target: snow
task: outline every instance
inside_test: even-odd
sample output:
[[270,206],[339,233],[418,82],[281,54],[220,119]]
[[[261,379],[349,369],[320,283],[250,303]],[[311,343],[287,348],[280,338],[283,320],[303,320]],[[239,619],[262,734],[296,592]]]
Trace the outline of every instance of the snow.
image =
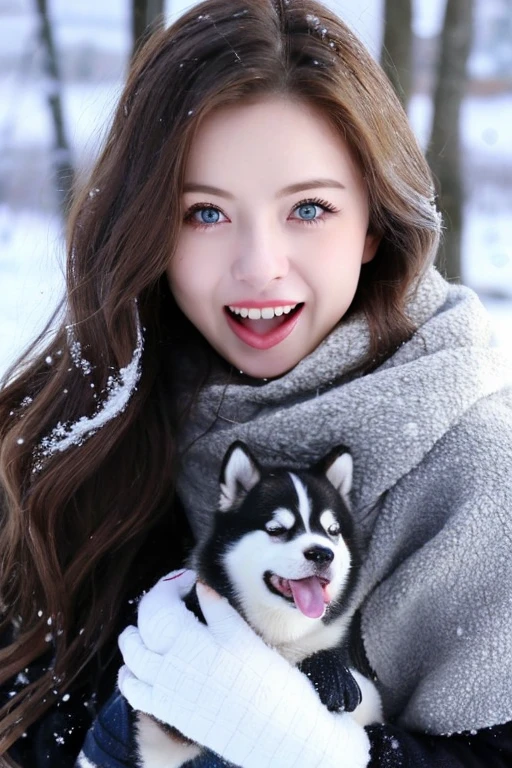
[[12,212],[4,205],[0,207],[0,272],[2,300],[0,304],[0,373],[4,370],[43,327],[63,294],[64,287],[62,243],[60,235],[60,222],[54,218],[47,218],[39,213],[26,211]]
[[[68,137],[76,158],[82,162],[96,155],[109,126],[122,89],[122,82],[110,83],[75,83],[63,91],[63,107],[65,123]],[[45,102],[44,81],[35,79],[24,83],[21,95],[17,79],[12,76],[0,80],[0,142],[7,143],[11,151],[21,150],[25,147],[50,147],[52,142],[52,128],[48,108]]]
[[[462,124],[462,141],[464,149],[479,155],[484,160],[492,165],[502,163],[504,159],[512,163],[512,143],[511,139],[512,123],[512,97],[511,92],[488,96],[472,96],[463,101],[461,118]],[[421,144],[425,146],[430,130],[432,118],[432,103],[428,97],[422,94],[413,96],[409,109],[409,115],[411,123],[415,129]],[[510,199],[508,203],[510,208]]]
[[[134,310],[137,322],[137,345],[133,353],[131,362],[119,371],[118,375],[109,376],[106,391],[102,393],[103,397],[92,417],[83,417],[70,424],[63,424],[59,422],[49,435],[44,437],[35,453],[34,471],[40,470],[45,459],[58,451],[62,452],[74,445],[78,445],[99,430],[109,421],[124,411],[137,386],[141,372],[140,364],[143,350],[143,335],[138,316],[138,311],[135,305]],[[72,329],[67,329],[71,331],[71,344],[73,361],[77,368],[81,369],[84,375],[89,375],[92,370],[89,362],[80,358],[80,344],[77,340],[73,340]]]
[[[49,200],[47,184],[34,172],[31,193],[40,203],[40,207],[11,206],[6,202],[19,177],[17,162],[24,153],[36,151],[45,159],[48,174],[49,164],[46,150],[52,146],[51,126],[44,98],[45,79],[34,64],[37,27],[32,3],[28,0],[12,0],[4,6],[0,3],[0,37],[3,61],[10,56],[14,65],[10,71],[1,71],[0,84],[0,281],[2,300],[0,304],[0,376],[42,328],[63,294],[65,257],[61,229],[53,201]],[[477,290],[491,314],[496,342],[512,351],[512,192],[510,182],[512,163],[512,93],[488,97],[470,97],[464,103],[462,133],[465,160],[471,169],[463,239],[465,281]],[[97,0],[51,0],[50,11],[56,23],[57,45],[89,46],[92,52],[107,49],[127,58],[129,48],[129,20],[126,0],[112,0],[108,4]],[[123,71],[116,79],[67,83],[64,89],[64,111],[75,164],[85,168],[97,152],[108,127],[122,87]],[[381,45],[383,0],[332,0],[329,4],[347,20],[375,54]],[[438,30],[445,0],[415,0],[415,29],[420,34],[429,35]],[[416,96],[411,104],[410,117],[421,143],[425,145],[431,114],[431,104],[425,96]],[[195,3],[174,0],[167,3],[167,15],[171,19]]]
[[429,37],[437,34],[441,31],[444,13],[446,4],[446,0],[413,0],[413,30],[418,36],[425,37]]

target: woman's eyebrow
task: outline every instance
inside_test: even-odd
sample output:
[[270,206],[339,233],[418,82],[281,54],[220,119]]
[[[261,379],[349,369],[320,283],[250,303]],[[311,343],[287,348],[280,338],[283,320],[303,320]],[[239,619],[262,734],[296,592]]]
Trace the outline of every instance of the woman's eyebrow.
[[[346,189],[345,185],[335,179],[322,178],[297,182],[286,186],[277,193],[277,197],[281,198],[291,194],[311,189],[320,188],[331,188]],[[204,193],[219,196],[231,200],[235,199],[234,195],[227,191],[210,185],[200,184],[192,182],[187,182],[183,188],[183,193]]]
[[337,180],[326,178],[318,178],[299,182],[286,186],[278,193],[277,197],[284,197],[291,194],[311,189],[320,188],[333,188],[344,189],[347,187]]

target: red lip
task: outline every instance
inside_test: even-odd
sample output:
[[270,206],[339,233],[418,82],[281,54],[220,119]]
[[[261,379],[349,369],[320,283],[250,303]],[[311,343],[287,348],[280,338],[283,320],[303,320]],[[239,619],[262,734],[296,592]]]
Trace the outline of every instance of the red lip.
[[[228,324],[233,333],[243,342],[254,349],[263,350],[269,349],[280,343],[289,336],[297,324],[305,305],[300,307],[280,325],[276,328],[263,335],[257,334],[249,328],[242,325],[232,317],[228,309],[225,309],[225,313]],[[269,306],[279,306],[276,304],[266,305]],[[262,308],[260,304],[257,308]],[[243,306],[249,306],[245,304]]]

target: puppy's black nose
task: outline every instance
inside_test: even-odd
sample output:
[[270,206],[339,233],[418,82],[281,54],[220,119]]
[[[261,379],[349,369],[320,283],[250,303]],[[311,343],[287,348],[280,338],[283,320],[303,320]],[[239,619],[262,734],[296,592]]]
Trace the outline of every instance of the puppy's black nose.
[[329,548],[316,545],[304,551],[304,555],[306,559],[314,562],[318,564],[325,564],[330,563],[334,559],[334,555],[333,551]]

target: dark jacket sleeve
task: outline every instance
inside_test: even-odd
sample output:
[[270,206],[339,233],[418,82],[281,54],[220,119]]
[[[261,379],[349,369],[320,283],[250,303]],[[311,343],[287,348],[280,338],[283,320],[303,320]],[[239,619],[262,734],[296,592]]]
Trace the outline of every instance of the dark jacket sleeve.
[[[70,697],[59,697],[48,712],[35,723],[26,729],[25,733],[8,751],[8,755],[22,768],[74,768],[75,760],[92,719],[88,703],[89,698],[84,690],[75,689]],[[6,699],[15,688],[15,685],[0,690],[1,704],[5,703]]]
[[[133,712],[122,695],[117,691],[107,703],[94,722],[87,735],[76,768],[136,768],[140,765],[135,756],[137,751],[134,736],[133,725],[134,721]],[[223,768],[231,765],[218,756],[211,752],[205,752],[202,756],[186,764],[188,768]]]
[[[413,734],[390,725],[379,725],[366,728],[371,742],[371,760],[368,768],[509,768],[512,764],[512,723],[480,731],[473,735],[464,734],[448,737]],[[118,692],[110,700],[93,724],[84,743],[83,754],[87,759],[87,764],[99,768],[138,768],[134,758],[134,752],[131,711],[125,699]],[[187,764],[187,768],[216,768],[229,765],[210,751]]]
[[366,728],[371,742],[371,760],[368,768],[510,768],[512,764],[512,722],[479,731],[472,734],[466,733],[449,736],[432,736],[411,733],[390,725],[375,725]]

